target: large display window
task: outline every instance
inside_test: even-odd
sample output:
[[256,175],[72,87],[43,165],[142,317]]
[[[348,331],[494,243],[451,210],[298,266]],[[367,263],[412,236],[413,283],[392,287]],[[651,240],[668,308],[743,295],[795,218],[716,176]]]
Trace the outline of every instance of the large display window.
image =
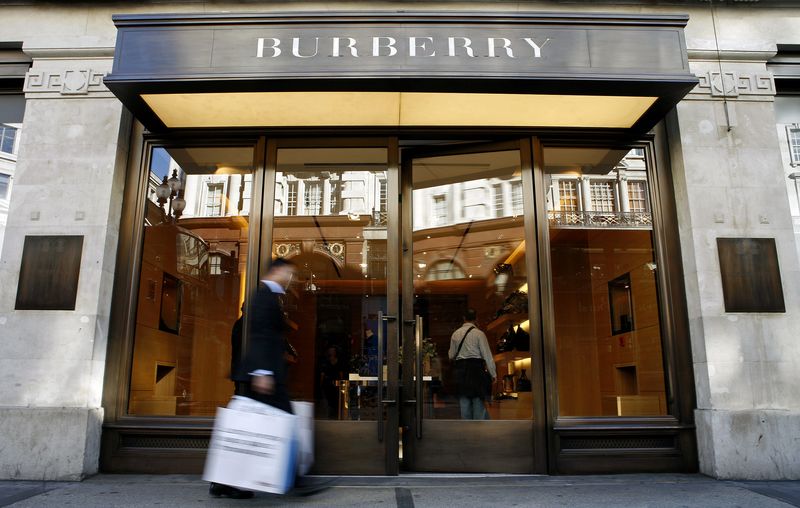
[[544,148],[545,187],[555,328],[559,416],[651,416],[668,414],[662,347],[662,334],[657,283],[652,214],[648,188],[648,170],[642,149],[576,148]]
[[227,403],[234,390],[229,375],[232,359],[241,351],[242,329],[241,309],[244,302],[253,176],[253,146],[237,147],[153,147],[151,151],[144,208],[144,228],[128,408],[128,414],[140,416],[210,416]]

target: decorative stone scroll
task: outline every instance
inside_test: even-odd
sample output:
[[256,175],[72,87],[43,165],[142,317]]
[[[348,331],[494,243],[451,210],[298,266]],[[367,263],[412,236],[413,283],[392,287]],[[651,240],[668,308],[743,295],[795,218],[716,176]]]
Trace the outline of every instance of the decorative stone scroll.
[[710,71],[703,74],[698,74],[699,83],[691,93],[711,95],[713,97],[738,98],[744,96],[774,96],[776,92],[774,78],[770,73],[750,73],[746,74],[735,72],[716,72]]
[[85,96],[95,92],[109,92],[103,83],[103,79],[107,72],[94,70],[89,68],[81,69],[67,69],[60,72],[37,71],[31,70],[26,74],[23,92],[28,93],[42,93],[57,94],[61,96]]

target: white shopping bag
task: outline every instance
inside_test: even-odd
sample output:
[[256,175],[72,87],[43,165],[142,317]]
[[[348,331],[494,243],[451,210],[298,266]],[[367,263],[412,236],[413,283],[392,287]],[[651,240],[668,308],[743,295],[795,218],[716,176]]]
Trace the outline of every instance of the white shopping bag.
[[236,396],[226,408],[218,408],[203,475],[203,480],[251,490],[282,494],[292,488],[296,470],[298,439],[297,425],[298,417],[268,405]]
[[314,462],[314,403],[293,401],[291,403],[293,412],[297,417],[298,447],[297,468],[299,475],[307,475]]

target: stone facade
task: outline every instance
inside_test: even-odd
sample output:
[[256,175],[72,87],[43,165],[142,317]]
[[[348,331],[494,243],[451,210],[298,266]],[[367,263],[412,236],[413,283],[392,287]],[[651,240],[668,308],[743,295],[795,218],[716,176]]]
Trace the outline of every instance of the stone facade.
[[[53,56],[40,49],[25,82],[26,106],[24,121],[25,135],[21,143],[0,268],[0,287],[16,289],[24,240],[27,235],[67,234],[84,236],[77,300],[75,311],[14,311],[16,291],[0,291],[0,377],[4,389],[0,390],[0,434],[13,437],[0,462],[0,478],[75,480],[97,471],[102,414],[101,400],[112,288],[130,121],[119,102],[102,86],[101,77],[110,68],[111,58],[65,58],[62,51]],[[70,437],[52,441],[54,435]]]
[[[781,154],[786,145],[778,139],[774,107],[775,83],[765,64],[781,44],[800,44],[800,20],[795,9],[760,6],[716,7],[713,25],[707,5],[645,6],[534,1],[492,4],[492,10],[639,12],[652,13],[679,12],[691,15],[686,35],[692,70],[701,82],[666,119],[681,239],[697,399],[696,420],[701,472],[720,478],[800,479],[800,462],[796,457],[800,436],[800,343],[800,269]],[[102,2],[81,6],[0,5],[1,42],[20,42],[34,63],[24,83],[27,100],[22,140],[0,263],[0,433],[10,445],[0,457],[0,479],[77,479],[97,471],[110,306],[131,120],[118,100],[102,85],[102,76],[110,70],[115,34],[111,14],[132,11],[331,10],[331,4],[231,4],[190,1],[129,4]],[[14,304],[24,237],[39,234],[72,234],[85,236],[76,311],[15,311]],[[770,237],[776,239],[787,312],[778,314],[737,314],[725,313],[716,243],[717,237]],[[423,4],[346,3],[340,9],[481,10],[484,5],[470,2],[439,2]]]

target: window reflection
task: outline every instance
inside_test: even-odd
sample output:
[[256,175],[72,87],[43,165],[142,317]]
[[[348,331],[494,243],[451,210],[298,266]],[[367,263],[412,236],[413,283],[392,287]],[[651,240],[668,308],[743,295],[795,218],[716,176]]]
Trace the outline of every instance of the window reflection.
[[379,369],[385,369],[385,358],[378,358],[379,312],[386,311],[387,242],[387,150],[383,148],[289,148],[278,150],[275,192],[272,255],[291,259],[297,266],[296,281],[287,293],[285,307],[291,327],[288,340],[297,352],[297,361],[289,368],[289,388],[293,399],[315,401],[316,418],[321,419],[348,420],[375,420],[379,416],[381,389],[377,382]]
[[233,329],[243,303],[249,232],[248,219],[251,198],[253,149],[249,147],[157,148],[151,152],[145,215],[144,241],[137,308],[129,412],[138,415],[214,415],[217,406],[226,404],[234,389],[229,377],[232,354]]
[[648,202],[647,173],[643,152],[636,150],[546,148],[544,152],[557,353],[559,411],[562,416],[629,416],[662,415],[667,413],[653,243],[652,218]]

